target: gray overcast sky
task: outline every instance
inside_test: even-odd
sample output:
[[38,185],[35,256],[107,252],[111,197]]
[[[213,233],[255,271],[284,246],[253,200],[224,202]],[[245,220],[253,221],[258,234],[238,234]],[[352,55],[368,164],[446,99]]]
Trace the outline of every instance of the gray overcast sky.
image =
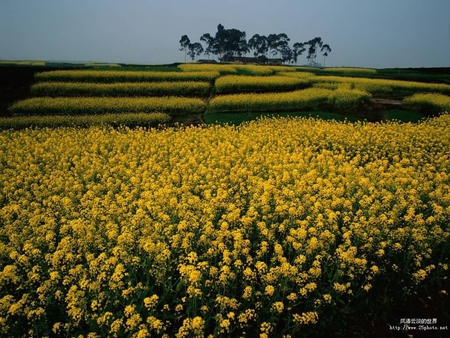
[[[184,53],[179,51],[179,40],[183,34],[187,34],[193,43],[204,33],[216,34],[218,24],[245,31],[248,39],[254,34],[286,33],[293,43],[306,41],[319,35],[333,49],[326,61],[328,66],[387,67],[450,67],[450,0],[260,0],[256,1],[244,0],[163,0],[159,1],[149,0],[0,0],[0,59],[64,60],[139,63],[170,63],[184,60]],[[299,64],[307,63],[304,55],[299,58]]]

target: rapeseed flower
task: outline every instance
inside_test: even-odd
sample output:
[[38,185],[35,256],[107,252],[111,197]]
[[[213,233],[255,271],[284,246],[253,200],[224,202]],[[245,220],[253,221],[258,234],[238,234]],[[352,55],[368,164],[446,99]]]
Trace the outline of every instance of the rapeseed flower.
[[[370,297],[380,283],[396,290],[405,286],[410,293],[425,287],[437,287],[444,294],[449,291],[433,282],[448,275],[449,263],[434,257],[447,257],[450,234],[447,224],[450,215],[449,174],[450,120],[448,114],[416,124],[386,123],[382,124],[325,122],[311,119],[263,119],[238,126],[185,127],[154,130],[98,127],[84,128],[30,129],[0,132],[0,309],[2,335],[81,335],[80,326],[93,335],[127,336],[207,336],[216,330],[239,335],[251,332],[271,336],[282,316],[293,323],[286,333],[295,336],[300,325],[309,334],[307,326],[319,323],[313,331],[328,323],[322,311],[341,315],[348,302],[361,302],[361,297]],[[396,276],[387,283],[390,272]]]

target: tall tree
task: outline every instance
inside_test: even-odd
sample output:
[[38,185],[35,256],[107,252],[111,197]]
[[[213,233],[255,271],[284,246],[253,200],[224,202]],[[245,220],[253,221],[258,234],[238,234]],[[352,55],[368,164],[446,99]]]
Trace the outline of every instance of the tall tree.
[[308,54],[307,59],[309,60],[309,64],[312,65],[316,65],[316,61],[315,60],[317,55],[316,54],[317,49],[322,47],[323,43],[321,37],[315,37],[315,38],[305,43],[309,46],[308,50]]
[[280,54],[283,61],[284,62],[291,63],[294,59],[294,52],[289,45],[285,45],[287,46],[283,46],[282,49],[279,49]]
[[214,40],[214,53],[218,54],[220,59],[225,61],[231,56],[241,56],[248,52],[248,50],[245,31],[241,31],[237,29],[225,29],[223,25],[219,24]]
[[186,56],[189,48],[190,42],[190,40],[187,35],[183,35],[180,40],[179,42],[181,46],[180,51],[184,51],[185,53],[185,64],[186,62]]
[[198,56],[204,51],[203,46],[198,42],[194,42],[196,43],[190,43],[188,47],[188,51],[189,50],[187,53],[191,58],[192,61],[194,61],[196,56]]
[[324,44],[321,48],[321,52],[323,52],[324,60],[323,67],[325,67],[325,59],[331,51],[331,49],[329,45],[328,44]]
[[275,47],[278,53],[283,56],[283,52],[289,54],[290,49],[289,44],[290,39],[288,37],[285,33],[281,33],[277,35],[277,42]]
[[248,42],[248,46],[249,50],[254,50],[254,53],[253,53],[255,57],[261,56],[267,54],[268,50],[268,44],[267,37],[263,35],[256,34],[252,36],[252,37]]
[[219,59],[222,59],[225,52],[226,47],[225,44],[226,36],[226,32],[224,26],[220,23],[217,27],[217,31],[214,38],[213,51],[213,53],[218,55]]
[[269,54],[272,54],[272,56],[275,56],[278,52],[277,48],[278,44],[278,40],[279,38],[277,34],[271,34],[269,35],[268,35],[267,39]]
[[245,31],[241,31],[237,29],[230,29],[228,30],[227,31],[228,35],[227,48],[228,53],[233,56],[241,56],[245,55],[248,51],[248,49]]
[[302,53],[306,50],[305,45],[305,43],[301,43],[297,42],[293,44],[293,60],[296,64],[298,60],[298,56],[302,55]]
[[214,43],[214,37],[212,37],[209,33],[205,33],[200,37],[200,41],[202,41],[206,43],[206,47],[204,50],[205,55],[207,55],[209,60],[209,55],[213,53]]
[[259,53],[258,51],[260,42],[259,43],[260,37],[260,35],[258,34],[254,34],[248,41],[248,45],[249,51],[254,51],[253,53],[254,57],[257,57]]

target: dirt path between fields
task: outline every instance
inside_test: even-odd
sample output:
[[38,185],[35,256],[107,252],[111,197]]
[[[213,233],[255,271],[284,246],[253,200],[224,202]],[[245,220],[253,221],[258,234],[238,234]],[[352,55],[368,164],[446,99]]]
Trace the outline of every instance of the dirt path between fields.
[[400,106],[403,104],[402,101],[403,100],[386,99],[378,98],[372,98],[371,97],[370,102],[374,104],[389,105]]

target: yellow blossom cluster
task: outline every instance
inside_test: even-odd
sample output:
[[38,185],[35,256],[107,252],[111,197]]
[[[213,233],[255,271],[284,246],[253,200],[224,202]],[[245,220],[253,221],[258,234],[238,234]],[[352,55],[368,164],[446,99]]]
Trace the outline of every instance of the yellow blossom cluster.
[[307,336],[331,325],[365,297],[370,297],[373,310],[388,299],[410,294],[422,287],[433,289],[439,285],[443,298],[449,290],[437,283],[449,272],[450,215],[450,115],[443,115],[417,124],[388,123],[384,124],[326,122],[312,119],[266,119],[241,125],[158,129],[62,128],[0,132],[0,331],[3,336],[57,336],[163,337],[274,335]]
[[371,94],[370,94],[364,90],[345,88],[339,88],[339,87],[331,93],[328,98],[328,103],[332,105],[333,107],[342,108],[350,107],[354,105],[362,102],[367,101],[371,98]]

